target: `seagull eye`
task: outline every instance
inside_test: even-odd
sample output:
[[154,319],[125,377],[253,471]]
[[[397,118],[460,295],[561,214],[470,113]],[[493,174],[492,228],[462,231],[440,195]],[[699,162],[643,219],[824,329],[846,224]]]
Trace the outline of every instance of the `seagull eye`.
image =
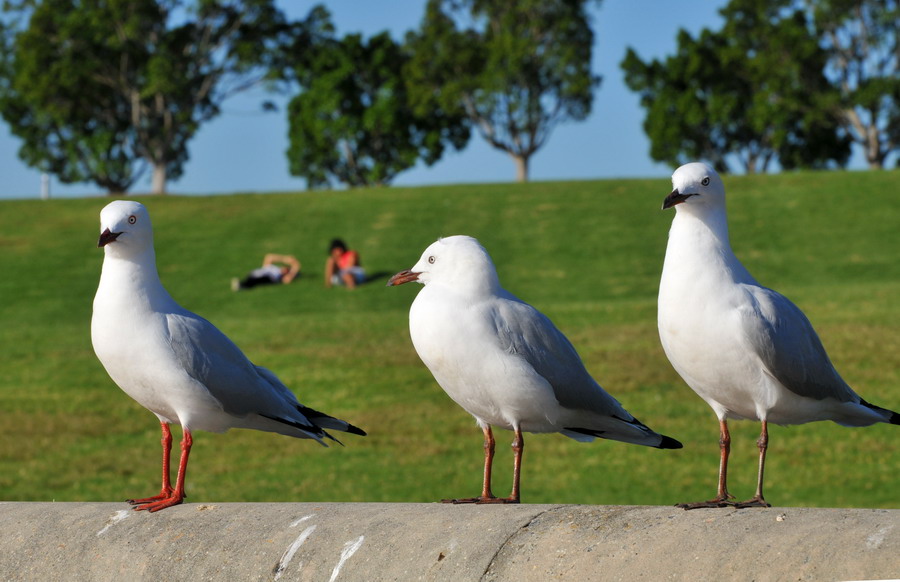
[[709,177],[704,177],[701,182],[701,185],[704,186],[708,186],[710,182],[710,181]]
[[428,259],[428,263],[431,264],[435,263],[435,259],[436,260],[434,256],[429,256]]
[[132,225],[135,224],[137,220],[136,216],[132,215],[128,218],[129,225],[130,224]]

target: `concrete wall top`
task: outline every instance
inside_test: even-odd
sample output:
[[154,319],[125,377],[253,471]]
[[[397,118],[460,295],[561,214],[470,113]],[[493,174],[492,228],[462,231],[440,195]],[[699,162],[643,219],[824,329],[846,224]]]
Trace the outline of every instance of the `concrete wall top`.
[[900,510],[790,508],[697,510],[688,512],[672,507],[558,505],[456,506],[437,504],[246,503],[186,504],[152,514],[133,511],[124,503],[0,503],[0,580],[229,580],[376,581],[451,580],[456,581],[641,580],[863,580],[900,578]]

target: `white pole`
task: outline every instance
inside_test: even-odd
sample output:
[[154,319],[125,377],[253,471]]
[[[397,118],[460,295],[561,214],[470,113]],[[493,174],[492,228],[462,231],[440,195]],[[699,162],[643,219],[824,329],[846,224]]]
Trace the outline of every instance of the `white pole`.
[[50,199],[50,176],[46,173],[41,173],[41,198],[45,200]]

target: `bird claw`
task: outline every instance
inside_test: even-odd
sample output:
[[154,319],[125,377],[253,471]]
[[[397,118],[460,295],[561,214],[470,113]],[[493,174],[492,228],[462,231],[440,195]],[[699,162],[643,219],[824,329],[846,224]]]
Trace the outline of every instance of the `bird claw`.
[[736,508],[747,508],[758,507],[767,508],[772,506],[767,502],[760,496],[758,496],[743,502],[735,503],[734,506]]
[[151,497],[139,499],[130,499],[125,501],[133,506],[135,511],[140,511],[145,510],[153,512],[182,503],[187,494],[177,495],[174,489],[168,489],[163,489],[160,494]]
[[442,503],[453,504],[519,504],[520,502],[518,498],[508,498],[486,497],[482,496],[482,497],[455,499],[445,499],[441,500]]
[[737,507],[737,504],[727,498],[716,498],[716,499],[700,502],[675,504],[675,506],[686,510],[705,508]]
[[[133,499],[127,499],[126,502],[132,505],[138,505],[150,503],[161,500],[170,498],[174,496],[175,490],[170,487],[163,488],[159,494],[147,498]],[[187,497],[186,493],[183,497]]]
[[172,495],[174,496],[155,500],[143,500],[131,502],[135,511],[141,511],[146,510],[151,513],[154,512],[183,503],[184,496]]

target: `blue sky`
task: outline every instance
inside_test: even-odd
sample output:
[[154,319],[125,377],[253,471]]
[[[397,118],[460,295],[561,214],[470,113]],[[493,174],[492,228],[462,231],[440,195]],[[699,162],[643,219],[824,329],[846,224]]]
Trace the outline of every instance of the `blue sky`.
[[[596,92],[592,115],[585,121],[559,125],[545,146],[531,159],[531,180],[554,180],[629,177],[667,177],[672,170],[649,159],[649,143],[642,129],[643,113],[636,96],[626,88],[619,65],[629,45],[643,58],[660,58],[674,51],[677,31],[683,28],[695,34],[703,28],[717,28],[722,24],[718,11],[727,2],[720,0],[605,0],[600,6],[589,4],[595,36],[593,70],[604,78]],[[224,103],[222,115],[204,126],[190,144],[191,157],[180,180],[169,183],[169,191],[178,194],[233,193],[243,191],[287,191],[304,189],[304,180],[289,175],[285,152],[287,148],[287,123],[283,107],[276,113],[262,113],[258,104],[269,95],[256,91],[236,96]],[[449,152],[436,164],[428,168],[421,164],[397,177],[394,185],[411,185],[513,181],[516,170],[509,156],[488,146],[475,134],[463,152]],[[420,23],[426,0],[325,0],[339,34],[360,32],[368,36],[388,29],[396,39]],[[19,141],[10,134],[8,126],[0,119],[0,198],[38,197],[40,190],[40,174],[24,165],[17,157]],[[103,193],[93,184],[63,185],[51,177],[52,197],[90,196]],[[315,1],[282,0],[278,3],[291,19],[304,17]],[[133,193],[147,192],[150,188],[148,175],[132,189]],[[284,105],[290,98],[275,101]]]

